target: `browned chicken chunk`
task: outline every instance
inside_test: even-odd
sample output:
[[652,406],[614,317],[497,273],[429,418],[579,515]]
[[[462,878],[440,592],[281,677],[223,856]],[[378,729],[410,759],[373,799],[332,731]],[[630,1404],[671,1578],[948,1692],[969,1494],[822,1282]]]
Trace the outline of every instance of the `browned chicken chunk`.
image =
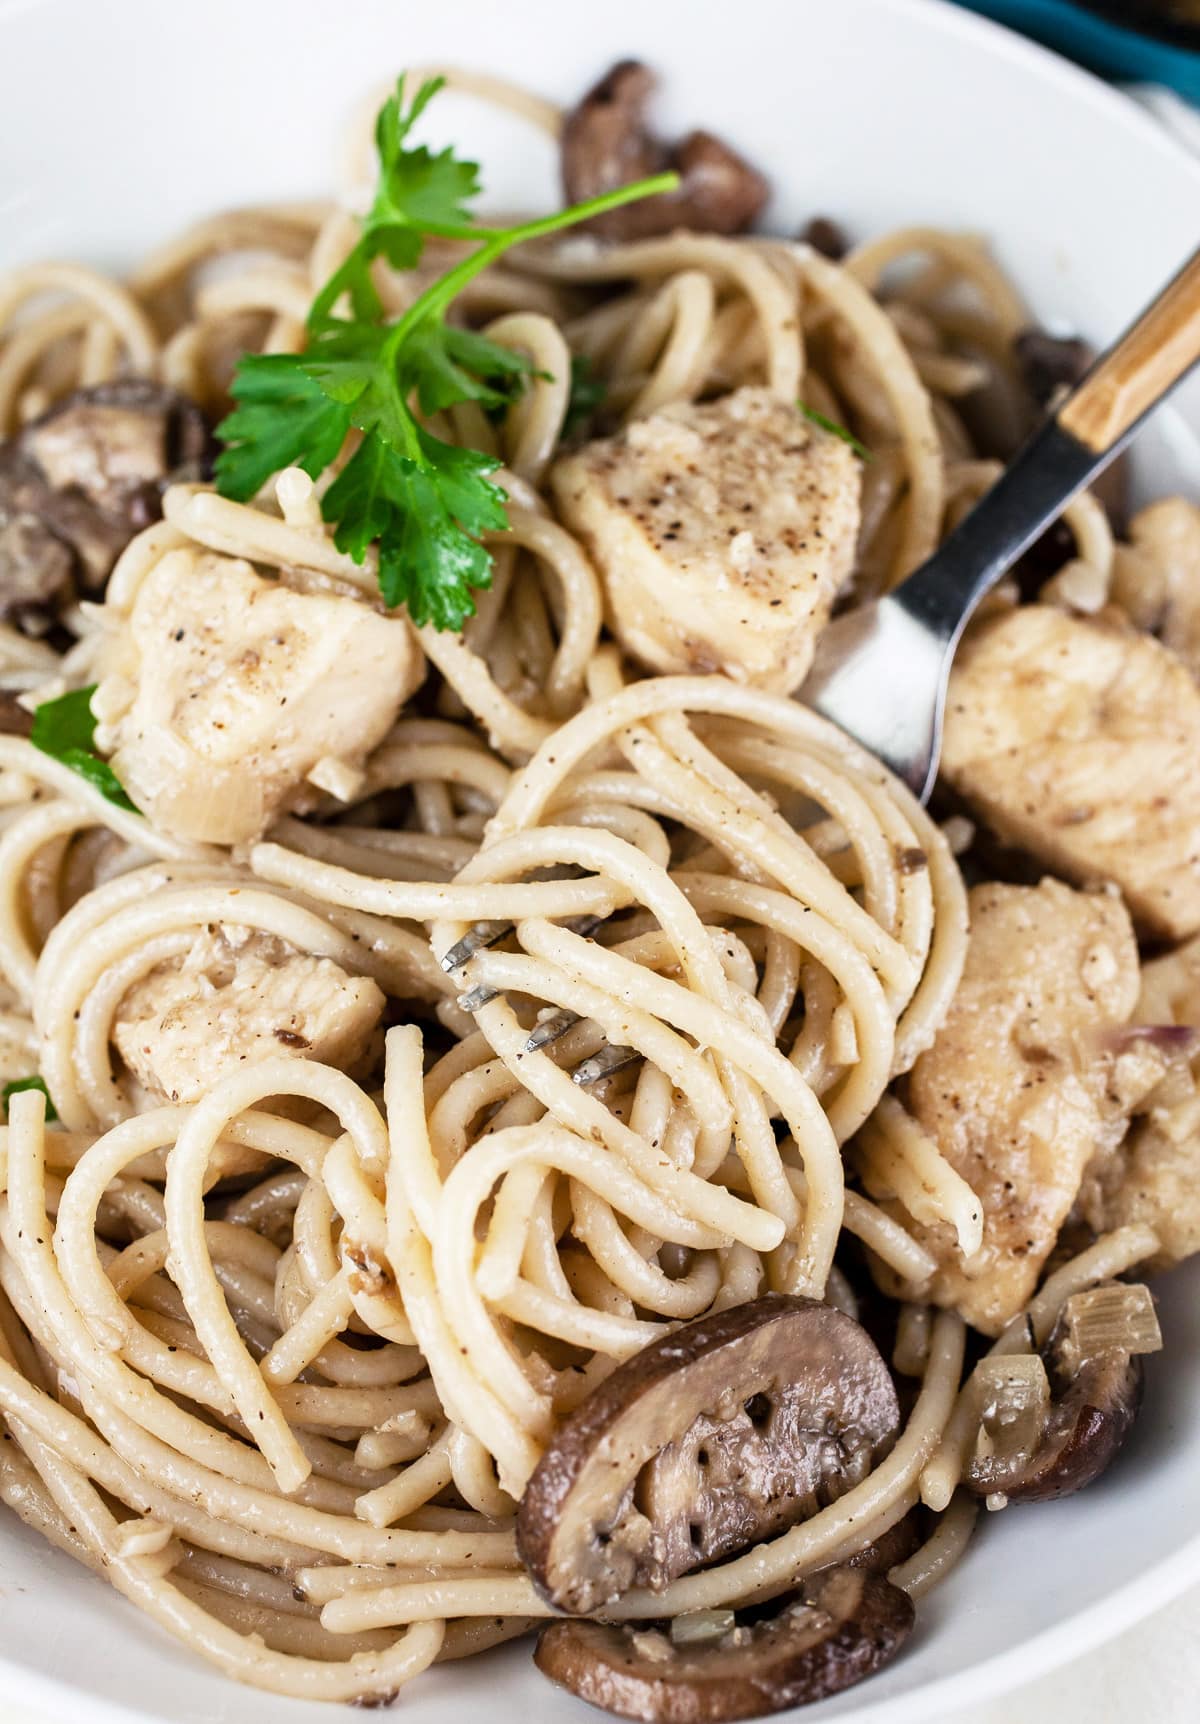
[[1047,867],[1081,883],[1115,881],[1141,929],[1153,936],[1179,939],[1200,927],[1200,692],[1179,660],[1158,643],[1106,617],[1088,618],[1033,604],[991,617],[967,636],[951,677],[942,768],[945,779],[1002,840],[1028,851]]
[[675,673],[719,670],[739,681],[787,692],[799,685],[810,663],[817,635],[852,565],[859,521],[859,462],[844,441],[809,424],[794,406],[759,388],[745,388],[712,403],[671,407],[561,459],[551,473],[560,514],[588,546],[604,583],[610,621],[623,646],[654,672]]
[[948,1017],[931,1048],[918,1059],[909,1079],[907,1100],[912,1114],[982,1201],[983,1248],[965,1262],[948,1228],[921,1226],[915,1230],[940,1261],[931,1296],[989,1334],[997,1334],[1025,1305],[1076,1197],[1084,1170],[1098,1143],[1121,1138],[1130,1111],[1122,1093],[1142,1075],[1118,1071],[1111,1032],[1126,1023],[1138,997],[1138,959],[1130,919],[1116,895],[1082,893],[1049,878],[1035,888],[988,883],[971,889],[971,932],[965,970]]
[[181,547],[163,557],[142,582],[126,625],[114,630],[93,710],[103,723],[96,737],[137,806],[163,831],[191,840],[225,844],[252,841],[312,783],[335,790],[343,773],[348,784],[422,678],[423,660],[408,624],[350,596],[302,592],[258,574],[247,561]]
[[1153,633],[1188,666],[1194,676],[1200,681],[1200,507],[1178,496],[1159,500],[1143,509],[1131,522],[1129,543],[1117,546],[1113,562],[1112,598],[1124,609],[1138,627]]
[[114,1041],[126,1064],[147,1091],[177,1103],[202,1099],[216,1079],[240,1065],[282,1054],[345,1067],[364,1052],[385,1005],[381,990],[371,978],[349,975],[334,961],[298,952],[275,937],[232,926],[202,932],[182,960],[159,966],[131,989],[120,1004],[114,1020]]
[[1152,1045],[1157,1041],[1176,1056],[1172,1068],[1151,1094],[1123,1143],[1098,1153],[1089,1168],[1080,1197],[1080,1213],[1097,1232],[1132,1223],[1148,1224],[1158,1234],[1162,1248],[1149,1267],[1164,1270],[1200,1251],[1200,1017],[1200,937],[1174,951],[1143,966],[1141,994],[1133,1017]]

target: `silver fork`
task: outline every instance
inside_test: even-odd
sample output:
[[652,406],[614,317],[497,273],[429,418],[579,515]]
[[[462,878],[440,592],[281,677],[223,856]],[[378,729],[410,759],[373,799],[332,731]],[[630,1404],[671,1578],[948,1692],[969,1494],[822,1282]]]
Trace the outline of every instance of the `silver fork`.
[[887,595],[836,620],[820,635],[813,665],[797,696],[876,754],[925,802],[936,777],[949,672],[962,632],[978,604],[1080,490],[1117,455],[1157,405],[1200,359],[1200,254],[1199,250],[1128,330],[1098,361],[1018,454],[994,486],[930,559]]
[[[888,595],[836,620],[820,635],[814,663],[798,696],[866,746],[926,801],[936,777],[948,674],[961,634],[978,603],[1081,489],[1117,455],[1153,409],[1200,359],[1200,250],[1114,346],[1106,352],[1020,452],[1001,478],[932,557]],[[508,935],[512,923],[479,923],[440,960],[449,973],[465,965],[473,952]],[[589,1085],[640,1057],[632,1048],[606,1046],[574,1070],[575,1082]],[[575,1013],[559,1009],[541,1021],[528,1035],[525,1052],[546,1048],[579,1020]],[[482,985],[459,997],[461,1008],[472,1013],[497,995]]]

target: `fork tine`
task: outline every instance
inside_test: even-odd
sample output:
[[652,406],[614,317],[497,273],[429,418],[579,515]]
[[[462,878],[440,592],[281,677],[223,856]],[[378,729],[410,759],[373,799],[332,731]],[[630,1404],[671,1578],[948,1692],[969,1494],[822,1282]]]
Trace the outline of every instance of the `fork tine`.
[[[483,920],[472,925],[466,935],[443,955],[440,961],[443,970],[450,973],[464,966],[477,950],[495,945],[513,931],[515,924],[510,921],[493,921]],[[604,924],[605,917],[591,915],[571,918],[562,925],[582,937],[588,937]]]
[[578,1014],[565,1008],[554,1012],[541,1021],[530,1034],[525,1045],[525,1052],[532,1052],[549,1044],[563,1036],[579,1019]]
[[480,985],[459,996],[456,1002],[460,1009],[469,1014],[473,1014],[491,1001],[499,997],[499,991],[484,985]]
[[572,1073],[573,1081],[582,1088],[591,1085],[640,1059],[640,1053],[632,1047],[621,1045],[608,1045],[580,1064]]
[[[447,974],[462,967],[476,951],[496,944],[512,932],[515,924],[510,920],[484,920],[472,924],[465,936],[447,951],[439,961]],[[576,877],[581,871],[574,865],[554,865],[532,870],[530,879],[549,881]],[[605,918],[594,916],[574,918],[565,925],[582,934],[591,934]]]
[[476,922],[462,938],[443,955],[440,962],[444,972],[451,973],[466,964],[476,951],[496,944],[512,931],[514,924],[509,921],[485,921]]

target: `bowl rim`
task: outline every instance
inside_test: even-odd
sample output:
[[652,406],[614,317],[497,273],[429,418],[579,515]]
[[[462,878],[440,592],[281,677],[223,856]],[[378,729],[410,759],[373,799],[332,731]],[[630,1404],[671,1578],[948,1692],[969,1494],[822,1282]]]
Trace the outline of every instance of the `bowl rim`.
[[[1196,180],[1200,188],[1200,159],[1126,91],[1049,44],[1027,36],[1008,23],[975,10],[973,0],[869,0],[883,9],[910,16],[940,14],[940,28],[968,39],[976,38],[982,51],[1000,55],[1018,64],[1024,62],[1047,77],[1056,77],[1094,108],[1133,123],[1133,129]],[[1126,26],[1115,26],[1131,36],[1139,34]],[[1101,13],[1088,14],[1095,21],[1103,21]],[[1072,4],[1073,11],[1085,10]]]

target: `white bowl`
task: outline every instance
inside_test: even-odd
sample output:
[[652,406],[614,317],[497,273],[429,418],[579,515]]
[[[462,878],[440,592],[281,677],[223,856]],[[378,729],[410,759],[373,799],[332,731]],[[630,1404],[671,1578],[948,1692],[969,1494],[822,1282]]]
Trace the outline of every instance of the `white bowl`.
[[[424,6],[377,0],[211,0],[187,7],[154,0],[12,0],[0,9],[0,263],[61,254],[121,265],[197,215],[227,205],[329,190],[341,128],[361,97],[406,65],[450,60],[521,78],[550,95],[571,96],[616,56],[636,52],[667,74],[661,109],[666,125],[702,123],[728,135],[774,175],[773,223],[786,232],[817,211],[838,215],[857,233],[922,220],[988,232],[1039,314],[1102,339],[1115,333],[1196,243],[1200,171],[1124,98],[1042,51],[935,0],[745,0],[725,9],[677,0],[610,0],[587,10],[555,0],[445,0]],[[903,1657],[874,1681],[810,1712],[812,1718],[915,1724],[1029,1678],[1127,1625],[1200,1576],[1200,1263],[1162,1285],[1166,1353],[1152,1361],[1146,1407],[1129,1450],[1107,1480],[1065,1504],[1009,1511],[984,1527],[959,1572],[921,1607],[919,1631]],[[0,1513],[0,1701],[24,1701],[78,1724],[154,1718],[181,1724],[294,1724],[329,1712],[239,1689],[185,1654],[109,1590]],[[520,1647],[423,1676],[402,1699],[409,1724],[447,1724],[485,1709],[492,1724],[586,1716],[579,1705],[548,1689]],[[545,207],[556,194],[552,155],[541,137],[462,98],[445,97],[429,123],[481,155],[491,196],[501,206]],[[1159,491],[1198,480],[1196,388],[1142,440],[1142,482]]]

